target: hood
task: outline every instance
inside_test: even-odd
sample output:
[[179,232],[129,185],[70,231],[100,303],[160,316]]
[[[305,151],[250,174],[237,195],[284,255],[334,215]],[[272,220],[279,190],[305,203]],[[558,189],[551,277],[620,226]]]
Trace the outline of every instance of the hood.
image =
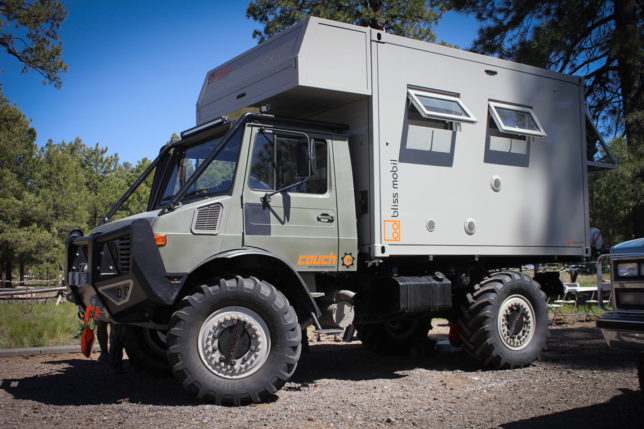
[[628,241],[616,245],[611,248],[611,254],[625,254],[644,253],[644,238],[640,238]]
[[156,211],[145,212],[137,214],[121,219],[115,220],[99,226],[94,229],[92,233],[106,233],[114,231],[120,228],[131,224],[136,220],[141,219],[145,219],[151,224],[158,215],[160,210],[154,210]]

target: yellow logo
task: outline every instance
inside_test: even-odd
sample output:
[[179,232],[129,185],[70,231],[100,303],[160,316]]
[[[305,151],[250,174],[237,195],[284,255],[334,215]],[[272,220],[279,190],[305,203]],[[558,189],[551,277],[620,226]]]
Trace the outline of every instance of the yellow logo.
[[351,253],[345,253],[342,259],[342,262],[343,266],[347,267],[347,268],[353,265],[354,261],[354,259]]
[[335,265],[337,261],[336,255],[332,252],[328,255],[300,255],[298,258],[298,265]]
[[388,241],[397,242],[401,241],[401,229],[400,220],[384,220],[384,241]]

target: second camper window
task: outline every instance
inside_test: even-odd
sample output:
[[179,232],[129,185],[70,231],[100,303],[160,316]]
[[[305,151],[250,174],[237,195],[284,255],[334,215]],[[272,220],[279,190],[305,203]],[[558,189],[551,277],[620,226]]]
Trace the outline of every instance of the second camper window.
[[518,106],[494,101],[489,101],[489,111],[496,125],[501,132],[520,135],[537,136],[544,137],[546,134],[537,117],[533,109],[529,107]]

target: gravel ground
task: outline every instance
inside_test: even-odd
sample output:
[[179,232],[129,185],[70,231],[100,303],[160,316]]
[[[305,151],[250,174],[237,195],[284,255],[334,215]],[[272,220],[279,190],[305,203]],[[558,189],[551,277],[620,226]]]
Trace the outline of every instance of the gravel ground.
[[[79,354],[44,355],[0,358],[0,427],[100,426],[145,427],[300,427],[304,428],[403,427],[501,427],[505,428],[562,427],[644,427],[644,404],[638,388],[634,353],[608,349],[592,321],[552,328],[547,349],[540,360],[528,368],[499,371],[482,371],[462,352],[430,352],[419,350],[411,356],[397,357],[374,355],[364,350],[359,343],[339,344],[327,341],[312,344],[310,353],[303,355],[295,375],[269,403],[233,408],[198,403],[178,386],[172,377],[154,377],[129,369],[116,372]],[[445,326],[435,326],[430,337],[439,340],[446,338]]]

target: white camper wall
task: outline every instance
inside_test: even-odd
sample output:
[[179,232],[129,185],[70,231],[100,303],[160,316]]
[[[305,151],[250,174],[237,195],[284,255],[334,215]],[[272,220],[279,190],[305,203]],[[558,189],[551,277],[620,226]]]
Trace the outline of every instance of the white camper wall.
[[[588,246],[585,155],[583,128],[583,105],[580,101],[581,84],[578,79],[534,68],[451,49],[383,34],[381,42],[373,42],[372,53],[375,73],[373,119],[378,172],[380,219],[375,220],[376,234],[382,240],[372,245],[372,254],[380,254],[384,244],[385,254],[474,255],[584,255]],[[429,145],[417,139],[430,139],[431,128],[422,128],[422,119],[409,129],[406,123],[407,90],[410,86],[457,94],[478,120],[474,123],[462,122],[458,131],[439,131],[443,136],[436,146],[449,161],[433,162],[429,153]],[[488,127],[488,102],[492,100],[532,107],[545,129],[546,137],[532,137],[530,143],[515,141],[519,153],[513,157],[493,156],[500,152],[511,150],[509,140],[491,138],[492,147],[486,146]],[[495,191],[490,182],[494,180],[501,187]],[[454,137],[454,147],[450,148],[450,135]]]

